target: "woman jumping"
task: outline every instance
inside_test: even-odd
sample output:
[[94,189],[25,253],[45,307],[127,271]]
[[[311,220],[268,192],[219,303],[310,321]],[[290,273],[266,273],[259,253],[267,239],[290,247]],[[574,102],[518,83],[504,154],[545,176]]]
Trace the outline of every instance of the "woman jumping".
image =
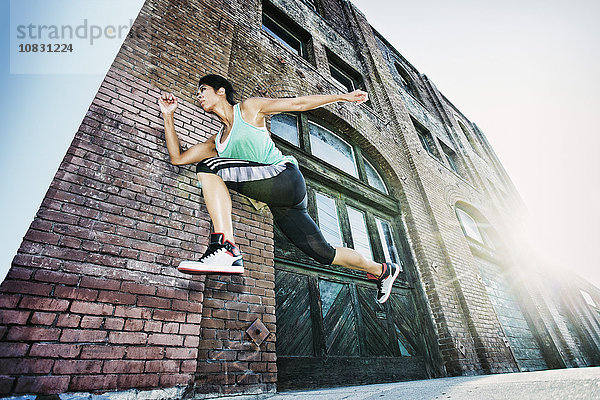
[[291,156],[284,156],[271,139],[265,123],[265,116],[289,111],[302,112],[340,101],[346,101],[360,104],[368,99],[367,93],[360,90],[341,95],[315,95],[292,98],[250,98],[236,104],[233,99],[233,88],[230,82],[218,75],[211,75],[200,78],[197,98],[205,112],[214,113],[224,125],[218,134],[211,136],[206,142],[196,144],[182,153],[174,125],[174,113],[178,105],[177,100],[171,93],[163,93],[158,100],[164,119],[166,141],[171,163],[177,165],[197,163],[196,170],[204,198],[215,231],[210,236],[210,243],[204,255],[197,261],[182,261],[178,267],[179,271],[191,274],[224,273],[244,273],[242,255],[235,243],[232,220],[232,205],[228,188],[256,200],[266,203],[272,212],[274,221],[287,238],[305,253],[320,263],[327,265],[336,265],[367,272],[367,277],[376,281],[378,288],[377,300],[383,304],[390,295],[393,283],[401,268],[395,263],[379,263],[369,260],[353,249],[341,247],[334,248],[324,238],[319,228],[307,212],[306,185],[295,158]]

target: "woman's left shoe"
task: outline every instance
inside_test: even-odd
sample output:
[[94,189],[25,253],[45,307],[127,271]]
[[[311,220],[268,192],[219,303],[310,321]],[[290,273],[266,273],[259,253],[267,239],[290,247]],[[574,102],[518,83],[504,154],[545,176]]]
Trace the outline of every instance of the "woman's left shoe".
[[389,297],[390,296],[393,284],[399,273],[401,268],[398,264],[392,263],[382,263],[383,269],[382,274],[378,277],[367,272],[367,277],[372,280],[376,280],[378,289],[377,297],[377,301],[382,304],[386,302]]

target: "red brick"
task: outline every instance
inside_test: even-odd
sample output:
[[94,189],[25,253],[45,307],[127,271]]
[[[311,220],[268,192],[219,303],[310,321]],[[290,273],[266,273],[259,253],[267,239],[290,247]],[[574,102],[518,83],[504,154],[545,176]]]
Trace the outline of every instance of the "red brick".
[[14,326],[9,329],[8,336],[8,340],[13,341],[33,341],[37,342],[42,341],[54,341],[58,339],[62,330],[53,328],[26,327]]
[[19,305],[20,308],[31,309],[35,310],[52,311],[62,312],[68,309],[69,304],[69,300],[62,300],[51,298],[45,298],[28,296],[24,296]]
[[202,315],[200,314],[188,314],[187,317],[186,321],[187,323],[196,324],[200,324],[202,321]]
[[48,297],[53,289],[53,285],[39,283],[35,283],[28,281],[21,281],[5,280],[0,286],[0,292],[19,293],[42,296]]
[[120,281],[95,278],[94,277],[82,276],[80,286],[89,288],[115,291],[118,290],[121,284]]
[[188,296],[190,292],[187,290],[178,289],[167,287],[159,287],[158,289],[157,296],[171,299],[186,300],[188,299]]
[[192,302],[185,300],[186,301],[180,300],[173,300],[172,309],[182,311],[197,313],[201,313],[203,307],[202,303],[196,302]]
[[200,335],[200,325],[190,324],[181,324],[180,327],[179,333],[189,335]]
[[13,391],[12,389],[16,378],[5,376],[0,376],[0,394],[5,394],[7,395],[12,393]]
[[145,295],[155,295],[157,291],[157,288],[153,286],[129,282],[123,282],[121,285],[121,291],[131,293]]
[[73,328],[78,326],[80,322],[81,318],[82,317],[78,315],[66,314],[63,314],[59,315],[58,320],[56,326],[59,327],[71,327]]
[[67,376],[22,376],[24,377],[19,377],[14,392],[17,393],[31,393],[54,394],[62,393],[66,392],[69,385],[70,378]]
[[125,354],[126,349],[122,346],[100,345],[83,345],[80,358],[85,359],[121,359]]
[[113,311],[115,307],[111,305],[107,304],[100,304],[88,302],[78,301],[73,301],[73,302],[69,310],[74,313],[84,314],[101,315],[112,315]]
[[57,286],[54,293],[55,296],[61,298],[81,300],[88,301],[95,301],[98,295],[98,291],[79,287],[73,287]]
[[59,235],[52,233],[38,231],[29,229],[24,238],[24,240],[46,244],[57,245],[59,241],[60,237]]
[[41,269],[36,271],[34,278],[37,281],[47,282],[49,283],[69,285],[77,285],[79,280],[79,276],[75,274],[70,274],[60,271],[56,271]]
[[153,344],[169,346],[181,346],[183,343],[183,336],[171,334],[150,334],[148,338],[148,344]]
[[179,324],[177,323],[164,323],[162,332],[165,333],[175,333],[175,334],[179,332]]
[[100,291],[97,301],[110,303],[113,304],[120,304],[131,305],[135,304],[136,300],[136,295],[124,293],[108,291]]
[[110,330],[122,330],[124,323],[125,320],[121,318],[106,318],[104,324],[105,329]]
[[126,358],[131,359],[141,359],[139,360],[148,359],[161,359],[164,357],[165,349],[162,347],[155,347],[145,346],[143,347],[127,347],[126,352]]
[[145,371],[152,373],[178,373],[181,371],[179,370],[181,361],[175,360],[154,360],[146,362],[146,367]]
[[117,361],[105,361],[103,367],[103,373],[116,373],[120,374],[125,373],[141,373],[144,371],[145,361],[140,361],[119,360]]
[[4,295],[0,295],[0,309],[4,308],[11,309],[15,309],[19,301],[20,297],[19,295],[10,295],[2,294]]
[[4,342],[0,344],[0,355],[3,357],[21,357],[25,355],[29,349],[29,345],[24,343],[18,343]]
[[165,309],[170,308],[170,300],[155,297],[145,296],[139,295],[137,301],[137,305],[142,307],[159,308]]
[[186,336],[185,339],[184,346],[187,347],[198,347],[199,343],[199,337],[197,336]]
[[158,333],[162,332],[162,327],[163,323],[158,321],[146,321],[145,323],[144,330],[147,332],[158,332]]
[[166,348],[165,357],[171,359],[196,359],[198,354],[198,348]]
[[155,320],[167,321],[178,322],[185,322],[186,318],[186,314],[182,312],[177,311],[163,310],[155,310],[153,318]]
[[69,391],[87,391],[102,390],[117,389],[117,375],[77,375],[71,377],[71,381],[69,385]]
[[34,357],[62,358],[75,358],[79,356],[81,349],[81,345],[69,344],[45,343],[34,343],[31,348],[29,356]]
[[179,385],[186,386],[192,383],[194,378],[194,374],[169,374],[162,373],[160,376],[160,387],[168,388],[173,387]]
[[36,325],[52,325],[52,324],[56,318],[57,314],[52,313],[48,313],[34,312],[31,318],[30,323]]
[[[14,257],[12,265],[6,277],[6,279],[18,281],[20,280],[25,281],[29,281],[35,270],[36,269],[23,268],[16,265],[23,265],[32,266],[37,265],[40,259],[39,257],[30,256],[28,255],[19,254]],[[27,264],[18,264],[19,261],[23,262],[27,259]]]
[[87,316],[87,315],[82,317],[80,327],[86,329],[99,329],[102,325],[104,319],[103,317],[91,316]]
[[31,313],[29,311],[9,310],[0,310],[0,325],[12,325],[14,324],[19,325],[25,325]]
[[107,332],[102,330],[76,329],[64,329],[60,339],[61,342],[71,343],[74,342],[86,342],[91,343],[104,342],[107,337]]
[[[131,332],[110,332],[109,337],[109,343],[126,344],[145,344],[148,337],[147,333]],[[149,339],[147,344],[153,344]]]
[[53,370],[53,374],[64,375],[77,375],[88,374],[101,373],[102,367],[102,361],[96,360],[57,360],[54,365]]
[[[119,306],[115,306],[115,317],[135,318],[142,319],[150,319],[152,314],[151,309],[145,308],[133,307]],[[154,319],[158,319],[156,317],[156,313],[161,310],[156,310]]]
[[123,374],[118,376],[118,389],[125,389],[134,388],[139,389],[154,388],[158,386],[160,374]]
[[7,359],[0,359],[0,375],[46,374],[50,372],[53,364],[55,360],[33,359],[5,358]]
[[140,331],[142,330],[144,325],[144,321],[142,320],[132,319],[128,319],[125,324],[124,329],[126,331]]
[[180,370],[183,374],[184,372],[193,373],[196,371],[197,367],[197,361],[195,360],[185,360],[187,361],[182,361],[180,369]]

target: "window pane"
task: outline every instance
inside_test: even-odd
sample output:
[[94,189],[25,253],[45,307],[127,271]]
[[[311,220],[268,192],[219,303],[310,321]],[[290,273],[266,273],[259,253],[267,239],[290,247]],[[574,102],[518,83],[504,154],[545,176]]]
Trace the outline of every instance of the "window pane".
[[467,236],[484,244],[484,241],[477,226],[476,222],[471,216],[461,209],[457,208],[456,211],[464,231]]
[[335,200],[320,193],[316,193],[317,211],[318,215],[319,225],[325,239],[334,247],[343,247],[341,231],[340,230],[338,215]]
[[388,262],[396,263],[400,265],[400,261],[394,240],[390,224],[388,222],[378,218],[376,218],[377,226],[385,257],[385,261]]
[[454,160],[452,156],[448,154],[446,154],[446,157],[453,171],[454,171],[458,173],[458,170]]
[[297,122],[297,117],[293,115],[287,114],[274,114],[271,119],[271,132],[281,138],[299,147],[299,140]]
[[271,35],[288,48],[293,52],[301,56],[304,56],[302,49],[302,41],[277,23],[270,17],[266,15],[263,15],[263,21],[262,28]]
[[355,85],[352,78],[350,77],[338,68],[331,64],[330,65],[330,71],[332,78],[338,82],[343,88],[344,86],[349,93],[355,90]]
[[372,261],[372,252],[364,213],[351,207],[347,207],[347,210],[350,224],[351,232],[354,244],[354,249],[366,258]]
[[363,159],[365,165],[368,183],[375,188],[387,194],[388,192],[386,187],[381,177],[372,165],[364,158]]
[[352,147],[347,143],[329,131],[313,123],[309,123],[310,139],[312,154],[322,159],[348,173],[355,177],[358,177],[357,170],[354,159],[354,153]]

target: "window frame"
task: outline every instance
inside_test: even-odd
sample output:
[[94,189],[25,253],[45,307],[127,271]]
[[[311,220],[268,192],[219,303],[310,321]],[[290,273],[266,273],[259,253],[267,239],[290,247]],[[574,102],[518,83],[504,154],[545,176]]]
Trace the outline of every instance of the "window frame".
[[[291,19],[273,5],[264,0],[261,21],[261,28],[267,35],[289,51],[308,61],[309,61],[309,51],[310,35],[300,27]],[[282,36],[287,36],[293,39],[299,43],[299,48],[297,49]],[[270,25],[264,24],[267,19]]]

